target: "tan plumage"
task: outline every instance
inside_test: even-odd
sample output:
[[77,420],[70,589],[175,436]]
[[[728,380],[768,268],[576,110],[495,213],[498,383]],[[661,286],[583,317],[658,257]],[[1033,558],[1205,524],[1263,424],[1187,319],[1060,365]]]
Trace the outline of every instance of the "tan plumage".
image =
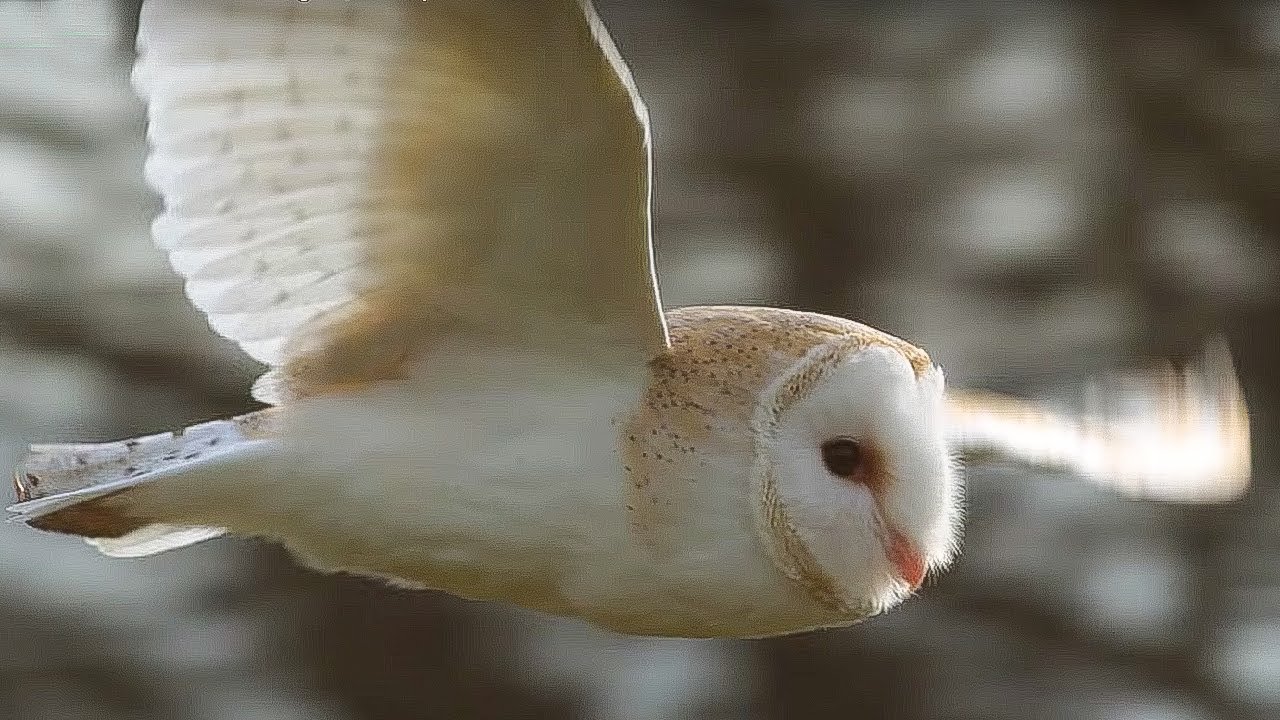
[[[680,483],[661,482],[677,454],[698,455],[717,435],[749,438],[755,399],[768,379],[788,370],[821,344],[851,336],[856,343],[887,345],[905,353],[919,373],[931,366],[927,354],[897,338],[864,325],[837,318],[764,307],[704,306],[675,309],[666,315],[673,345],[651,361],[649,379],[641,403],[625,425],[620,449],[629,486],[628,504],[632,525],[639,537],[651,543],[660,533],[666,508],[680,505]],[[647,447],[665,447],[670,452],[647,452]]]

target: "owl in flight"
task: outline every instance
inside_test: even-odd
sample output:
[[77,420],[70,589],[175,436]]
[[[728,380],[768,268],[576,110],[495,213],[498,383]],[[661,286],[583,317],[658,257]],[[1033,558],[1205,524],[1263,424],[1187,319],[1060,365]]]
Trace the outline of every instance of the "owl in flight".
[[1131,394],[1152,404],[1131,414],[1063,415],[1008,397],[944,392],[943,372],[922,349],[849,319],[763,307],[690,307],[664,311],[658,298],[651,245],[651,157],[648,118],[628,69],[586,0],[355,2],[279,0],[149,0],[142,7],[134,81],[149,110],[147,178],[165,201],[152,233],[215,330],[270,367],[252,391],[269,409],[118,443],[35,446],[15,474],[15,518],[37,528],[83,536],[109,556],[142,556],[229,533],[280,540],[305,563],[576,617],[625,633],[683,636],[763,636],[851,623],[896,605],[956,555],[962,517],[958,455],[983,450],[1037,464],[1058,464],[1137,495],[1176,499],[1232,498],[1248,481],[1248,422],[1228,354],[1214,347],[1199,365]]

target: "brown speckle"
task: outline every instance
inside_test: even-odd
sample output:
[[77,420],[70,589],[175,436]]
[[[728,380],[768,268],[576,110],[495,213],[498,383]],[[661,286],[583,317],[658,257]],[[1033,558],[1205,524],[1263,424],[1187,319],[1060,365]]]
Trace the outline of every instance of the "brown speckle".
[[[689,307],[666,313],[672,346],[650,362],[649,385],[636,412],[626,422],[618,440],[630,481],[643,474],[645,481],[628,483],[627,506],[636,509],[630,525],[636,532],[657,533],[669,519],[665,507],[680,507],[688,503],[708,465],[697,448],[709,441],[711,433],[747,433],[762,387],[788,370],[815,347],[833,341],[890,346],[902,352],[920,374],[928,356],[906,342],[854,322],[816,314],[768,308],[738,307]],[[677,450],[700,468],[694,475],[672,471]],[[787,393],[799,392],[810,382],[809,378],[792,378]],[[647,535],[642,540],[656,542],[655,536]]]

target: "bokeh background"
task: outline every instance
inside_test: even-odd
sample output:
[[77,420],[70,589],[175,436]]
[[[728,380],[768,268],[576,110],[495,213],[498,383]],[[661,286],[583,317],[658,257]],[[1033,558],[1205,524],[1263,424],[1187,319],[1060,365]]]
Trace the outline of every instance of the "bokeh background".
[[[851,316],[916,341],[947,368],[950,382],[1051,398],[1067,394],[1091,373],[1187,352],[1214,331],[1230,337],[1254,420],[1254,489],[1240,501],[1222,507],[1131,502],[1066,474],[997,465],[971,467],[965,552],[955,567],[897,611],[848,629],[752,643],[633,639],[518,610],[302,571],[273,545],[225,539],[146,560],[106,560],[78,541],[0,525],[0,719],[780,718],[785,717],[1203,719],[1274,718],[1280,708],[1280,487],[1277,482],[1277,361],[1280,356],[1280,2],[1011,3],[599,0],[598,5],[635,73],[655,121],[658,264],[667,303],[764,302]],[[116,439],[246,410],[255,365],[208,331],[147,239],[156,200],[141,183],[143,112],[127,86],[136,2],[0,0],[0,467],[16,463],[28,441]]]

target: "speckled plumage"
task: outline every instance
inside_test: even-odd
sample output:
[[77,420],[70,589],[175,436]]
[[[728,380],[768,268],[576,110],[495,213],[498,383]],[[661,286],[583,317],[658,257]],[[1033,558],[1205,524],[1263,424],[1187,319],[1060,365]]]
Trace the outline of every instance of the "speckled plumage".
[[698,483],[696,472],[685,478],[671,478],[669,468],[677,454],[695,458],[728,437],[749,437],[754,408],[762,388],[820,344],[846,338],[858,345],[882,344],[905,354],[919,375],[931,365],[926,353],[895,337],[856,322],[828,316],[764,307],[736,306],[703,306],[673,309],[666,314],[672,346],[650,361],[651,376],[640,406],[625,425],[621,440],[624,468],[629,484],[628,509],[633,527],[643,542],[657,543],[666,509],[680,505],[681,483]]

